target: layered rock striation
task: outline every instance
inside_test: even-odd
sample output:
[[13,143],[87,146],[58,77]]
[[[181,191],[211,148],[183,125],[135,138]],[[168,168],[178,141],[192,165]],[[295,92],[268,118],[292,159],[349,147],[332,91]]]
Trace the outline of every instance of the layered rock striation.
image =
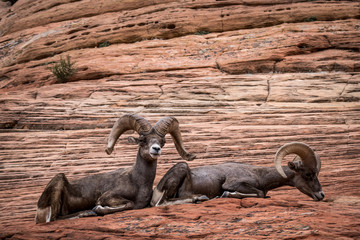
[[[55,0],[41,1],[19,0],[14,4],[0,1],[0,210],[0,234],[2,238],[25,239],[60,238],[77,239],[81,238],[102,239],[106,238],[143,239],[153,238],[258,239],[264,238],[281,239],[355,239],[360,237],[358,232],[360,212],[359,177],[360,127],[360,4],[356,1],[264,1],[260,0],[228,1],[165,1]],[[271,199],[217,199],[201,204],[151,208],[77,220],[66,220],[35,226],[34,221],[36,202],[48,181],[57,173],[63,172],[71,179],[132,165],[136,155],[136,146],[128,145],[125,137],[120,140],[112,156],[105,155],[106,139],[115,120],[124,113],[136,113],[145,117],[153,123],[164,116],[171,115],[179,119],[186,148],[197,155],[197,159],[190,163],[190,167],[232,161],[271,166],[276,151],[282,144],[293,141],[304,141],[317,150],[322,160],[320,179],[327,199],[322,202],[315,202],[295,189],[283,188],[269,193]],[[76,72],[66,83],[59,83],[48,68],[68,55],[75,64]],[[155,184],[169,168],[180,160],[169,137],[158,166]]]

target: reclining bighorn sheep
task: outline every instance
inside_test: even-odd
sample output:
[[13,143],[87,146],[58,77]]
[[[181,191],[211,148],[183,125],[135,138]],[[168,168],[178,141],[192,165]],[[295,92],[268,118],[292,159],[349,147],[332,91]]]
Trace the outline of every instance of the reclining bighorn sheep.
[[130,137],[129,141],[136,142],[139,146],[135,164],[132,167],[119,169],[112,172],[97,174],[69,182],[63,173],[57,174],[48,184],[38,201],[37,206],[36,223],[48,222],[58,219],[76,217],[81,217],[107,214],[130,209],[138,209],[143,208],[149,205],[152,195],[152,190],[154,179],[156,174],[157,160],[161,153],[161,149],[165,143],[165,135],[170,133],[173,139],[176,148],[180,156],[184,159],[189,161],[194,159],[195,155],[188,153],[183,146],[178,121],[173,117],[167,117],[160,120],[152,127],[150,123],[145,119],[134,114],[121,116],[115,123],[108,138],[108,144],[106,150],[107,154],[111,154],[117,140],[122,134],[128,130],[134,130],[139,134],[139,138]]
[[[265,167],[249,165],[235,162],[209,166],[203,166],[192,169],[184,162],[176,164],[166,173],[154,190],[151,202],[152,206],[188,203],[207,200],[219,196],[237,198],[256,197],[265,198],[268,191],[285,185],[294,186],[303,193],[318,201],[322,200],[325,196],[322,190],[318,177],[321,165],[320,158],[308,145],[298,142],[283,145],[277,152],[275,158],[275,167]],[[291,154],[297,155],[292,162],[288,162],[288,166],[282,167],[281,162],[285,156]]]

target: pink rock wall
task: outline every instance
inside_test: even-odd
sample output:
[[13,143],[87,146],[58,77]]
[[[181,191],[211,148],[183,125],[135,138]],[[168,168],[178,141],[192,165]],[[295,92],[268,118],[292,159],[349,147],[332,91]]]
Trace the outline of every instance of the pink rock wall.
[[[355,1],[263,1],[259,0],[237,1],[171,1],[51,0],[45,1],[19,0],[13,5],[0,1],[0,210],[0,238],[27,239],[60,238],[121,239],[197,239],[359,239],[360,197],[359,193],[360,157],[360,73],[360,4]],[[190,167],[232,161],[271,166],[276,150],[285,143],[293,141],[307,142],[320,154],[322,161],[320,178],[326,197],[324,202],[315,202],[295,189],[286,187],[269,193],[270,199],[217,199],[200,204],[150,208],[85,219],[57,221],[49,224],[34,225],[36,203],[47,182],[57,173],[63,172],[71,179],[132,165],[137,151],[136,146],[127,144],[125,137],[120,140],[112,156],[104,153],[107,137],[115,120],[124,113],[136,113],[147,118],[153,123],[169,114],[179,119],[185,146],[198,157]],[[78,72],[68,82],[59,84],[48,68],[61,57],[70,56]],[[181,160],[169,138],[159,162],[155,184],[170,167]]]

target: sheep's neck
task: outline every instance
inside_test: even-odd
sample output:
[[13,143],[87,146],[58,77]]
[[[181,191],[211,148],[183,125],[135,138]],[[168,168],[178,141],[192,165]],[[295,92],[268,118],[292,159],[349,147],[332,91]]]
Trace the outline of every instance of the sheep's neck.
[[276,188],[287,185],[289,186],[293,186],[292,179],[294,176],[294,172],[289,169],[289,167],[283,167],[284,172],[285,172],[288,177],[287,178],[283,178],[277,171],[274,167],[268,167],[264,169],[263,174],[261,178],[260,188],[265,192],[265,194],[269,191]]
[[140,152],[141,151],[139,151],[136,158],[136,161],[133,168],[133,177],[136,179],[140,186],[151,186],[151,189],[156,175],[157,162],[156,160],[148,161],[141,157]]

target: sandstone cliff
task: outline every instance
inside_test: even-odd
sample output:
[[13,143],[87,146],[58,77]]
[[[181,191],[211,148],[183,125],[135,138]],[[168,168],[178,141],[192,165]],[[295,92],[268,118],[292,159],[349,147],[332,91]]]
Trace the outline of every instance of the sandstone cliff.
[[[148,239],[152,238],[173,239],[355,239],[359,238],[360,200],[360,102],[360,5],[359,1],[245,0],[240,1],[226,0],[143,1],[133,0],[116,1],[106,0],[19,0],[13,5],[0,1],[0,238],[27,239],[119,239]],[[293,141],[303,141],[315,148],[323,160],[320,177],[326,197],[324,202],[314,202],[296,189],[283,188],[269,193],[270,199],[216,199],[201,204],[153,208],[123,212],[102,217],[60,221],[35,226],[34,221],[36,202],[48,181],[57,173],[63,172],[71,179],[94,173],[108,171],[124,166],[131,166],[136,154],[136,147],[126,143],[125,138],[120,140],[113,155],[107,156],[104,152],[107,136],[114,121],[123,113],[137,113],[155,122],[165,115],[173,115],[179,119],[185,146],[198,157],[190,167],[229,161],[238,161],[259,165],[272,165],[274,154],[282,144]],[[75,62],[77,72],[67,83],[59,83],[48,68],[67,55]],[[158,166],[155,184],[174,163],[181,161],[169,137]]]

